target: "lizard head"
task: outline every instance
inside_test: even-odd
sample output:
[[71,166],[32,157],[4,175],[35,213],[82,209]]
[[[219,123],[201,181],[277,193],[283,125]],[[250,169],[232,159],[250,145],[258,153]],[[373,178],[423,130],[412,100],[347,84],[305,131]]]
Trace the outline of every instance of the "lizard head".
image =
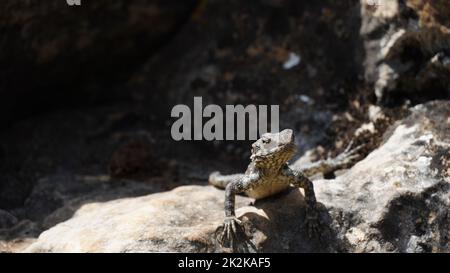
[[281,166],[285,163],[292,158],[296,151],[296,148],[294,140],[294,132],[290,129],[286,129],[278,133],[266,133],[261,136],[262,137],[252,144],[252,152],[251,159],[257,166],[266,167],[272,167],[276,168]]

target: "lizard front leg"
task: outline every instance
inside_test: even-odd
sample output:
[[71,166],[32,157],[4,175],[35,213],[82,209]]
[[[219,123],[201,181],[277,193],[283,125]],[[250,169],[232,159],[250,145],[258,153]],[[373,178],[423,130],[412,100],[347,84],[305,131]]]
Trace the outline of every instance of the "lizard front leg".
[[225,219],[223,224],[216,229],[216,237],[217,241],[222,247],[234,249],[232,251],[243,252],[247,252],[254,248],[247,237],[242,223],[235,215],[235,195],[243,192],[251,188],[253,184],[258,182],[259,177],[258,173],[251,175],[244,175],[239,177],[228,184],[225,189]]
[[209,184],[219,188],[224,189],[231,183],[240,179],[245,175],[243,173],[239,174],[223,175],[219,172],[214,172],[212,173],[211,173],[208,180]]
[[282,172],[284,176],[288,177],[290,184],[304,189],[305,197],[304,195],[306,206],[306,219],[305,225],[307,229],[308,235],[311,237],[317,237],[320,235],[319,230],[319,216],[313,183],[303,172],[299,171],[293,170],[286,165],[283,169]]

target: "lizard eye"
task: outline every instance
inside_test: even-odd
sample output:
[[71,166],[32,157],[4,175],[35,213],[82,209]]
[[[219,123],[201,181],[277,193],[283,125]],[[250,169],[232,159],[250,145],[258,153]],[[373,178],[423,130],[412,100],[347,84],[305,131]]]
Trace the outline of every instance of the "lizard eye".
[[256,153],[259,149],[260,148],[256,145],[254,146],[253,146],[251,150],[252,154]]

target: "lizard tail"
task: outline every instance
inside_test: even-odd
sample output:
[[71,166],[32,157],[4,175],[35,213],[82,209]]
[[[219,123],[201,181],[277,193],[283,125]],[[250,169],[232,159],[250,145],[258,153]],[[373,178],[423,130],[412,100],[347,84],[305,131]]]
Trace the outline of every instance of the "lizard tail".
[[242,174],[224,175],[222,175],[218,172],[214,172],[210,174],[209,179],[209,184],[210,184],[219,188],[224,189],[225,189],[227,185],[233,181],[238,180],[242,177]]

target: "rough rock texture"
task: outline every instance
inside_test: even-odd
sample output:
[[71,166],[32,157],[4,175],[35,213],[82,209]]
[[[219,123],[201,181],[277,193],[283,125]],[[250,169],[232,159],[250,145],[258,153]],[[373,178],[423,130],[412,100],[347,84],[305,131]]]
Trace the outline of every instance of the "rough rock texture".
[[113,84],[125,79],[159,47],[166,41],[189,16],[195,5],[196,0],[179,1],[144,0],[120,1],[83,1],[80,7],[69,7],[65,0],[32,1],[26,0],[4,0],[0,9],[1,48],[0,55],[0,122],[15,120],[42,110],[47,106],[64,105],[73,103],[73,99],[85,103],[96,99],[111,100],[111,88]]
[[[222,192],[211,187],[191,186],[184,186],[168,192],[149,195],[144,197],[120,199],[104,203],[96,203],[85,205],[79,209],[71,220],[60,224],[41,235],[41,241],[26,250],[33,252],[63,251],[88,252],[123,252],[146,251],[206,251],[211,248],[208,237],[221,220],[221,207]],[[245,205],[245,198],[237,198],[239,206]]]
[[332,181],[317,181],[316,186],[319,200],[325,204],[341,234],[349,244],[349,251],[392,251],[409,252],[450,251],[450,178],[449,174],[450,166],[450,102],[432,102],[412,108],[412,114],[388,131],[384,143],[346,173]]
[[379,101],[385,103],[398,103],[408,99],[416,103],[425,101],[434,98],[450,98],[450,22],[449,18],[450,2],[443,0],[379,0],[373,1],[361,0],[361,17],[362,21],[361,32],[366,51],[365,70],[366,80],[373,83],[376,95]]
[[[304,212],[303,198],[300,190],[294,189],[274,197],[256,202],[254,206],[247,206],[251,199],[244,197],[237,197],[237,215],[243,219],[258,251],[282,251],[301,252],[305,251],[410,252],[450,252],[450,118],[450,101],[436,101],[412,108],[410,116],[399,122],[386,133],[384,143],[352,168],[334,180],[315,180],[317,198],[320,203],[324,243],[307,237],[302,227]],[[168,192],[133,198],[120,199],[107,202],[86,204],[79,209],[70,220],[59,224],[40,235],[38,241],[25,250],[25,252],[131,252],[164,251],[212,252],[221,251],[212,240],[215,228],[221,223],[223,215],[223,191],[207,186],[185,186]]]
[[[79,209],[71,220],[62,223],[41,234],[39,241],[28,248],[27,252],[162,252],[170,251],[191,252],[204,252],[223,251],[214,243],[213,235],[216,228],[223,220],[223,191],[209,186],[183,186],[169,192],[154,194],[143,197],[117,200],[104,203],[95,203],[86,205]],[[258,202],[254,206],[248,206],[252,199],[239,196],[237,200],[237,214],[243,219],[249,219],[253,224],[247,228],[252,232],[253,240],[260,251],[274,251],[278,252],[289,251],[324,251],[325,247],[307,239],[307,234],[302,228],[304,216],[304,204],[302,195],[297,189],[277,197]]]

